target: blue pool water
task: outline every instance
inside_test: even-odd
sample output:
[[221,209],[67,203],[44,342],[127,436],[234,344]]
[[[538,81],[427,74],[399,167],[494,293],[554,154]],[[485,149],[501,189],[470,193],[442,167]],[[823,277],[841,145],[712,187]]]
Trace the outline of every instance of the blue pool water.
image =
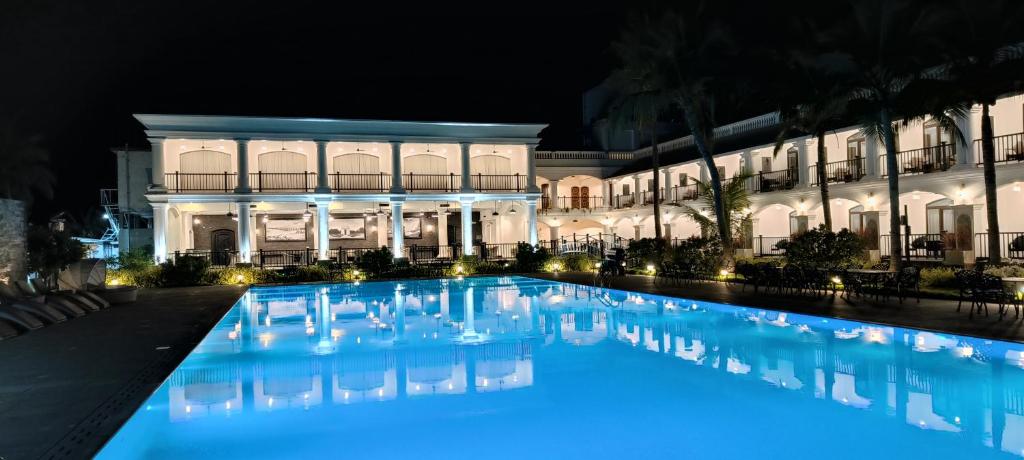
[[405,458],[449,459],[468,458],[941,458],[976,459],[1024,457],[1024,345],[979,339],[515,277],[252,288],[104,447],[99,458],[339,458],[360,459]]

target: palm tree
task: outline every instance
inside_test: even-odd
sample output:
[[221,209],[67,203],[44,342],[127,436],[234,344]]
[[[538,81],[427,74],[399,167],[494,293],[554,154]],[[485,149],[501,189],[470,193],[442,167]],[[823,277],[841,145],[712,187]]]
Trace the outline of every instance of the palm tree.
[[643,81],[643,72],[635,72],[627,67],[616,72],[611,79],[614,86],[620,89],[621,94],[611,106],[613,125],[619,127],[630,126],[638,133],[648,132],[651,145],[651,159],[653,178],[653,188],[655,193],[653,204],[655,235],[660,240],[663,236],[661,221],[661,207],[660,198],[657,194],[660,189],[660,155],[658,142],[658,116],[667,109],[671,101],[655,87],[655,82]]
[[[747,186],[747,180],[751,177],[749,172],[744,171],[734,175],[732,179],[725,182],[720,193],[716,194],[712,185],[705,181],[695,180],[698,190],[697,201],[701,204],[696,206],[682,205],[682,212],[699,225],[705,234],[714,235],[720,235],[719,230],[722,226],[729,228],[731,234],[745,237],[745,228],[752,218],[749,211],[751,203]],[[716,195],[721,197],[726,213],[710,216],[706,214],[706,209],[713,208],[716,202]],[[724,215],[724,219],[717,217]]]
[[1006,44],[1007,37],[1015,36],[1023,11],[1019,2],[993,0],[979,3],[960,0],[953,5],[956,19],[956,37],[950,40],[948,48],[951,52],[947,58],[952,62],[950,76],[962,100],[968,103],[981,105],[981,160],[985,185],[989,263],[996,264],[1001,263],[1001,251],[996,180],[994,135],[989,110],[999,96],[1012,90],[1019,89],[1020,81],[1016,76],[1020,75],[1024,53],[1024,44]]
[[727,57],[731,54],[732,46],[728,33],[720,21],[711,14],[705,1],[692,4],[688,4],[679,10],[662,12],[656,18],[649,16],[636,16],[623,31],[615,46],[624,67],[632,70],[637,77],[668,97],[682,111],[682,117],[695,145],[707,167],[709,176],[707,184],[712,195],[718,233],[723,247],[725,266],[731,266],[734,255],[733,244],[724,202],[721,178],[714,160],[714,115],[717,100],[727,93],[719,86],[731,80],[724,78],[724,65],[733,63]]
[[0,126],[0,162],[3,166],[0,171],[0,197],[10,199],[30,201],[35,194],[48,199],[52,197],[55,178],[49,168],[49,153],[40,145],[38,136],[27,136],[22,133],[12,124],[7,123]]
[[925,110],[915,106],[913,98],[906,97],[911,87],[922,78],[922,70],[928,65],[919,59],[931,55],[930,51],[937,48],[939,39],[937,31],[942,30],[944,18],[937,9],[925,4],[902,0],[854,0],[851,4],[849,27],[835,30],[821,40],[835,48],[834,52],[822,55],[817,62],[820,68],[846,78],[853,88],[849,111],[859,117],[862,134],[869,138],[881,139],[885,149],[888,184],[890,228],[891,269],[898,272],[902,267],[902,248],[900,224],[899,175],[894,117],[900,116],[907,120],[915,118]]
[[780,108],[781,128],[775,142],[773,156],[777,156],[788,138],[795,133],[810,133],[816,140],[816,174],[822,202],[826,230],[832,231],[832,220],[826,167],[827,157],[824,142],[828,129],[840,121],[846,110],[846,103],[848,99],[848,90],[839,82],[827,75],[816,72],[811,66],[793,65],[788,75],[802,77],[792,79],[795,91],[802,91],[805,102]]

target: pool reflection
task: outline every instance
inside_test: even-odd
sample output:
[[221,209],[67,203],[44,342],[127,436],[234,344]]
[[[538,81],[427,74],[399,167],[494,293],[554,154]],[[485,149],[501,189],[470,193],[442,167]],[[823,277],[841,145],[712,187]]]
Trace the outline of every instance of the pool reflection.
[[731,379],[898,420],[922,430],[956,433],[974,443],[1022,456],[1024,447],[1024,345],[748,308],[726,306],[516,278],[501,278],[484,282],[473,279],[351,285],[271,287],[252,290],[169,379],[165,395],[168,419],[180,423],[211,417],[229,418],[243,412],[275,413],[351,404],[381,404],[405,400],[531,391],[535,383],[535,356],[546,351],[575,347],[612,347],[639,356],[658,355],[693,372],[724,373]]

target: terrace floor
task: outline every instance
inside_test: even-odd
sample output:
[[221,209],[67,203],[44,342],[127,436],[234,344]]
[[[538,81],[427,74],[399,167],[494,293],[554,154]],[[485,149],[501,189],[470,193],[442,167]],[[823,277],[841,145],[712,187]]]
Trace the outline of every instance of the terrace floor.
[[[996,312],[998,307],[990,304],[990,317],[975,315],[972,321],[968,319],[969,303],[965,303],[960,313],[956,312],[958,301],[922,298],[918,304],[916,299],[906,299],[902,305],[893,297],[887,302],[868,297],[849,299],[829,295],[824,297],[767,295],[762,292],[755,293],[750,286],[743,291],[740,285],[717,282],[697,282],[679,285],[655,285],[653,276],[628,275],[623,277],[613,277],[608,287],[617,289],[729,304],[832,317],[986,338],[1024,343],[1024,316],[1016,319],[1012,310],[1001,322]],[[536,278],[593,286],[595,276],[591,273],[528,274]]]
[[240,286],[211,286],[203,287],[141,290],[137,302],[113,307],[0,342],[0,459],[10,460],[42,458],[87,458],[101,446],[184,358],[243,293],[245,288]]

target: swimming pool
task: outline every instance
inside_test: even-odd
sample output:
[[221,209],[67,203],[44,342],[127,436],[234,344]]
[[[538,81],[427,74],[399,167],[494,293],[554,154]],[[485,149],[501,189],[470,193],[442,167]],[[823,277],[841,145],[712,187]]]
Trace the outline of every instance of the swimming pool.
[[974,459],[1024,456],[1024,345],[560,283],[520,277],[487,278],[252,288],[100,451],[99,458],[563,458],[647,457],[652,458],[947,458]]

